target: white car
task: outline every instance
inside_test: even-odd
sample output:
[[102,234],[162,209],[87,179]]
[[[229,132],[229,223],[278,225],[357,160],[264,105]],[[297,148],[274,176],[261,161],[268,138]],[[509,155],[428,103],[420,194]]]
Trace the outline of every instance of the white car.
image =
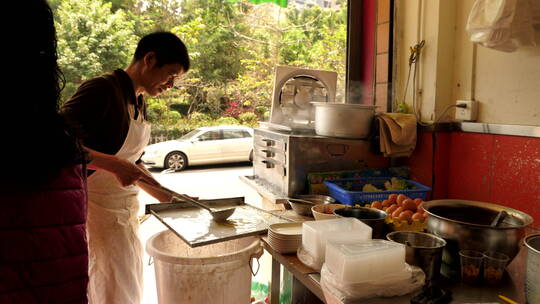
[[253,129],[248,127],[240,126],[216,126],[214,127],[202,127],[194,130],[186,134],[179,139],[162,142],[150,145],[145,148],[142,158],[143,163],[152,167],[157,167],[174,170],[183,170],[189,165],[194,165],[248,161],[252,161],[253,157]]

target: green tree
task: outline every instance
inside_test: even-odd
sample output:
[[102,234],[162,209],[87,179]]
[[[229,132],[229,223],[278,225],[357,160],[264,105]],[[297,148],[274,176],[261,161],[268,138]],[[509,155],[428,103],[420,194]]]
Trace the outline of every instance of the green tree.
[[134,35],[133,21],[129,20],[123,9],[118,9],[113,13],[111,9],[112,5],[101,0],[59,0],[56,12],[57,17],[56,24],[58,42],[59,64],[66,78],[66,87],[63,92],[63,98],[69,98],[83,81],[96,76],[113,71],[118,68],[123,68],[129,63],[138,38]]
[[191,97],[191,106],[190,111],[204,111],[220,115],[221,103],[229,93],[229,83],[243,73],[242,59],[248,57],[246,49],[239,41],[231,27],[237,32],[244,32],[245,26],[238,14],[236,6],[224,0],[187,0],[182,2],[181,10],[182,14],[182,22],[171,30],[185,42],[190,52],[192,63],[192,68],[188,76],[189,80],[184,83]]

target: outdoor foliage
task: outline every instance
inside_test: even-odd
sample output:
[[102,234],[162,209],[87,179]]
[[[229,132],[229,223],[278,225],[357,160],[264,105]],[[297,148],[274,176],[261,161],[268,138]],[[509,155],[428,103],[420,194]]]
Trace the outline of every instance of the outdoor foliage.
[[129,20],[124,10],[111,11],[111,4],[96,0],[61,0],[57,2],[56,17],[56,25],[58,40],[58,48],[59,64],[66,78],[66,87],[63,92],[64,98],[71,96],[83,81],[112,70],[125,67],[129,62],[136,44],[137,38],[134,34],[133,20]]
[[[198,126],[224,123],[256,126],[257,121],[268,118],[274,82],[274,70],[277,65],[285,65],[338,71],[339,75],[345,75],[346,10],[331,10],[318,7],[299,9],[291,5],[285,9],[271,3],[256,5],[243,1],[233,2],[222,0],[50,0],[56,19],[60,65],[66,77],[66,88],[63,93],[64,99],[69,98],[74,91],[84,80],[125,67],[129,64],[138,39],[147,33],[158,30],[172,31],[185,42],[190,53],[192,68],[185,77],[182,84],[156,98],[147,98],[148,114],[153,125],[153,134],[174,137],[182,134]],[[338,85],[342,87],[344,79],[340,77]],[[341,0],[341,7],[346,7],[346,0]]]

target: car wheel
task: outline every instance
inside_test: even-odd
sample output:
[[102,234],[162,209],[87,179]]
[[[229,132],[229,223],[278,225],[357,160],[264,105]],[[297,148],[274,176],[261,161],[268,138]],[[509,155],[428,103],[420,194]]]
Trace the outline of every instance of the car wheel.
[[187,158],[185,154],[181,152],[177,151],[173,151],[168,154],[165,159],[164,164],[165,169],[172,169],[176,171],[180,171],[186,168],[187,164]]
[[249,156],[249,161],[252,162],[253,162],[253,150],[251,150]]

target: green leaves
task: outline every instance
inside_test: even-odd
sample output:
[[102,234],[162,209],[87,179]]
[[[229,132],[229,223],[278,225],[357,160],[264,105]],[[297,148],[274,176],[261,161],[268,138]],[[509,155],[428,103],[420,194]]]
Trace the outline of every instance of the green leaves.
[[60,0],[56,2],[57,6],[55,13],[58,44],[59,65],[66,78],[66,87],[63,92],[64,99],[69,98],[83,81],[117,69],[126,67],[130,60],[138,38],[134,34],[134,23],[121,8],[112,13],[111,3],[106,3],[100,0]]
[[[228,0],[49,0],[54,10],[58,41],[59,63],[67,81],[63,94],[68,99],[83,81],[128,65],[138,41],[142,36],[157,30],[173,31],[186,43],[192,62],[192,68],[180,87],[169,91],[155,99],[148,99],[151,121],[157,124],[168,125],[185,123],[185,112],[168,114],[173,104],[186,104],[187,114],[197,111],[203,112],[214,118],[224,115],[226,102],[234,102],[250,113],[239,118],[242,123],[252,123],[267,116],[270,108],[273,87],[274,69],[278,64],[336,71],[340,75],[337,85],[343,87],[345,71],[346,37],[346,10],[329,10],[314,6],[309,8],[299,9],[283,0],[256,0],[232,2]],[[346,7],[346,0],[341,0],[342,7]],[[252,3],[275,2],[260,5]]]
[[[284,8],[286,8],[288,3],[288,0],[247,0],[250,2],[255,4],[268,3],[274,3]],[[228,0],[226,1],[233,2],[237,2],[241,0]]]

